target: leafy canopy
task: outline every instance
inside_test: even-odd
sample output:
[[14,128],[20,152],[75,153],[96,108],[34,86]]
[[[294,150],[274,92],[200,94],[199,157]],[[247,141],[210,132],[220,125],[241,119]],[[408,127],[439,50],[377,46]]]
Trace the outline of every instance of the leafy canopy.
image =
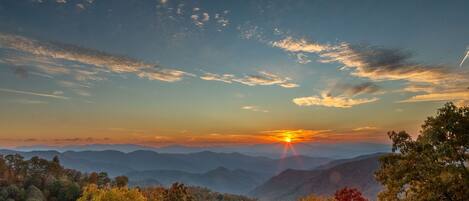
[[376,173],[376,179],[384,185],[384,189],[379,195],[379,199],[385,201],[389,200],[418,201],[422,200],[449,201],[463,201],[469,199],[469,107],[458,107],[451,103],[447,103],[444,107],[439,109],[435,117],[428,117],[422,126],[421,134],[414,141],[406,131],[397,132],[391,131],[388,134],[393,143],[393,153],[388,155],[383,156],[380,160],[380,168]]

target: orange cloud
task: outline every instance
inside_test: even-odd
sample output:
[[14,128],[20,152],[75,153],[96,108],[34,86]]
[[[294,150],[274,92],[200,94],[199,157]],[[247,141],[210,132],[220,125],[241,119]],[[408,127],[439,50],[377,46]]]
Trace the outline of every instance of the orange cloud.
[[450,100],[459,101],[465,101],[469,100],[469,90],[464,90],[466,91],[446,92],[438,92],[420,95],[417,95],[405,100],[399,102],[413,102],[432,101],[446,101]]

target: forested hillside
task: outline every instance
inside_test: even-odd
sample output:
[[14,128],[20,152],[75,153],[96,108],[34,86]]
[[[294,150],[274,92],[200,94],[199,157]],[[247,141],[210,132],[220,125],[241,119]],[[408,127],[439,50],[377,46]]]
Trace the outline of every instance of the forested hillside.
[[87,201],[91,200],[96,201],[253,201],[253,199],[237,195],[225,194],[210,191],[209,189],[197,187],[187,187],[182,184],[175,183],[168,188],[160,187],[127,188],[128,178],[124,176],[118,176],[112,179],[108,177],[107,173],[103,172],[82,173],[76,170],[63,168],[57,156],[50,161],[36,157],[26,160],[20,155],[10,155],[0,156],[0,201]]

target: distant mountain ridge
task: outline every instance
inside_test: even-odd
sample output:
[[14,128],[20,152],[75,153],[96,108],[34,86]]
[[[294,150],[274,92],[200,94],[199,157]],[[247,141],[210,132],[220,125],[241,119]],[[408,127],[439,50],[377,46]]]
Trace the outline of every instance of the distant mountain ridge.
[[258,198],[262,201],[293,201],[300,197],[313,193],[317,195],[332,195],[338,189],[345,187],[351,187],[358,188],[367,197],[371,200],[376,199],[377,193],[381,190],[381,186],[374,178],[374,172],[379,168],[379,163],[378,159],[383,153],[379,153],[345,160],[333,161],[329,164],[313,170],[286,170],[278,175],[273,177],[263,184],[253,190],[250,195]]
[[181,182],[185,184],[196,186],[202,186],[220,192],[228,193],[245,194],[268,179],[270,175],[258,172],[251,172],[239,169],[234,170],[230,170],[224,167],[219,167],[204,173],[190,173],[182,171],[168,170],[162,170],[142,171],[130,172],[126,174],[130,179],[131,184],[143,186],[148,185],[160,184],[164,186],[168,186],[175,182]]
[[174,153],[159,153],[147,150],[140,150],[127,153],[109,150],[105,151],[37,151],[25,152],[10,150],[0,150],[0,154],[19,154],[27,158],[37,156],[51,160],[56,154],[64,166],[86,172],[108,172],[109,176],[127,175],[132,185],[166,185],[178,181],[192,185],[202,186],[222,192],[241,194],[248,194],[261,199],[261,201],[293,200],[298,197],[313,193],[323,195],[329,195],[339,188],[347,186],[359,188],[367,197],[374,198],[381,187],[374,181],[373,173],[378,167],[378,157],[384,153],[378,153],[346,159],[333,160],[326,158],[317,158],[305,156],[288,157],[281,159],[275,159],[259,156],[250,156],[238,153],[218,153],[207,151],[186,154]]
[[179,181],[190,184],[206,187],[217,190],[221,192],[244,194],[261,184],[270,177],[288,168],[301,169],[311,169],[327,163],[332,159],[324,158],[316,158],[305,156],[288,157],[281,159],[274,159],[266,157],[256,156],[250,156],[238,153],[218,153],[207,151],[185,154],[180,154],[158,153],[153,151],[143,150],[135,151],[127,153],[109,150],[105,151],[68,151],[64,152],[52,151],[39,151],[23,152],[11,150],[0,150],[0,154],[4,155],[11,154],[19,154],[27,158],[35,156],[51,160],[54,156],[58,156],[61,162],[65,167],[79,170],[83,172],[106,172],[111,176],[125,175],[129,176],[131,183],[137,185],[167,185],[174,182]]
[[[283,155],[284,145],[283,143],[274,143],[270,144],[239,145],[233,146],[210,146],[200,147],[177,145],[171,145],[163,147],[154,147],[132,144],[101,144],[79,145],[56,146],[40,145],[16,147],[14,150],[21,151],[42,151],[53,150],[61,152],[70,151],[99,151],[114,150],[127,153],[142,150],[154,151],[160,153],[179,153],[183,154],[200,152],[205,151],[210,151],[220,153],[230,153],[235,152],[252,156],[263,156],[273,158],[279,158]],[[361,155],[379,152],[386,152],[390,150],[390,145],[386,144],[370,143],[328,143],[315,142],[311,143],[294,143],[296,154],[291,152],[285,153],[289,156],[296,155],[303,155],[313,157],[322,157],[339,159],[342,158],[349,158]]]
[[34,156],[39,156],[50,160],[53,156],[57,155],[65,167],[73,168],[84,172],[101,171],[106,171],[112,176],[119,175],[134,171],[159,170],[174,170],[183,171],[191,173],[203,173],[222,166],[229,169],[241,169],[254,172],[261,171],[268,174],[275,174],[289,168],[300,169],[310,169],[329,162],[332,159],[324,158],[316,158],[305,156],[288,157],[283,159],[274,159],[266,157],[254,156],[250,156],[238,153],[218,153],[207,151],[185,154],[181,154],[159,153],[152,151],[143,150],[126,153],[118,151],[82,151],[78,152],[74,151],[67,151],[62,153],[57,151],[39,151],[25,152],[10,150],[0,150],[0,154],[20,154],[27,158]]

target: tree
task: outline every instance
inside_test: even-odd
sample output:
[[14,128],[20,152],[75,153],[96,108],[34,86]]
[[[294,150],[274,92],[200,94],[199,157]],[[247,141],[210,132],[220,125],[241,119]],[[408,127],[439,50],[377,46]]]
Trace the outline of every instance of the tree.
[[114,182],[115,186],[120,188],[125,187],[127,186],[128,182],[128,177],[124,176],[118,176],[114,179],[115,181]]
[[393,153],[383,156],[380,160],[380,168],[376,173],[376,179],[384,185],[384,189],[379,195],[379,200],[405,200],[420,201],[426,200],[459,201],[467,200],[469,193],[469,107],[457,107],[451,103],[447,103],[444,107],[439,109],[435,117],[428,117],[422,126],[420,134],[414,141],[409,134],[404,131],[397,132],[391,131],[388,134],[393,143],[392,149]]
[[345,187],[335,192],[334,197],[336,201],[368,201],[362,195],[362,194],[358,189],[354,188],[349,188]]
[[94,184],[92,184],[86,187],[85,188],[83,194],[77,201],[146,201],[146,199],[138,189],[118,188],[106,188],[102,189],[98,188],[99,187]]
[[61,174],[62,174],[63,168],[60,164],[60,161],[58,156],[54,156],[51,163],[49,163],[47,171],[49,172],[55,176],[57,176]]
[[299,199],[297,200],[299,201],[336,201],[335,199],[331,197],[327,197],[317,196],[313,194],[309,195],[305,197],[303,197]]
[[182,184],[175,182],[177,183],[173,183],[171,187],[165,191],[164,196],[164,201],[191,201],[195,200],[193,198],[188,191],[187,187],[184,186],[184,184]]
[[97,186],[98,182],[98,173],[94,172],[93,172],[89,174],[88,177],[88,183],[92,184],[96,184]]
[[147,187],[143,189],[142,188],[142,193],[144,196],[148,201],[164,201],[164,197],[166,190],[165,188],[161,187]]
[[46,200],[43,194],[40,189],[39,189],[33,185],[32,185],[28,187],[26,201],[44,201]]
[[235,195],[231,194],[214,192],[204,187],[198,187],[190,186],[192,187],[188,187],[188,191],[194,200],[195,201],[257,201],[257,199],[247,197],[239,195]]
[[100,172],[99,174],[98,172],[98,177],[97,184],[99,187],[103,187],[109,184],[111,181],[106,172]]

